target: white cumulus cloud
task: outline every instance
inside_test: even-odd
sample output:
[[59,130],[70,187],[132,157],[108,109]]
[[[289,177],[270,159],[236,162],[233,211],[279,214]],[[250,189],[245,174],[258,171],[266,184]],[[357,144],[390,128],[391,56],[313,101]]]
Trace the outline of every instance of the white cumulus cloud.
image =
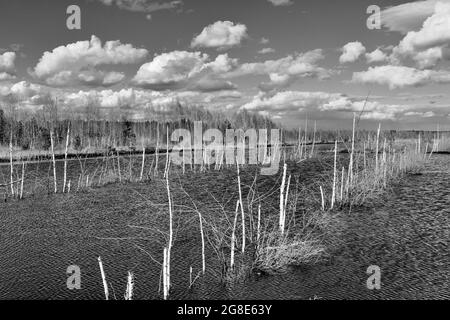
[[360,56],[366,52],[366,48],[359,42],[355,41],[357,42],[350,42],[343,46],[341,55],[339,58],[339,60],[341,64],[346,63],[355,62]]
[[179,0],[175,1],[166,1],[144,0],[97,0],[106,5],[115,5],[119,8],[125,10],[136,12],[140,12],[149,13],[162,10],[168,10],[180,8],[183,4],[183,2]]
[[200,47],[209,48],[215,48],[219,50],[225,50],[230,48],[236,46],[240,45],[243,39],[247,37],[247,28],[244,24],[234,23],[230,21],[218,21],[206,27],[205,27],[199,35],[195,36],[191,43],[192,48]]
[[385,9],[381,12],[381,21],[384,27],[391,31],[399,32],[405,34],[411,31],[416,31],[420,29],[424,21],[434,13],[435,6],[437,2],[449,2],[449,0],[424,0],[422,1],[415,1],[389,7]]
[[450,43],[450,2],[439,2],[435,3],[433,13],[424,21],[422,26],[416,31],[409,31],[396,47],[393,50],[391,60],[397,64],[411,58],[420,68],[432,68],[441,60],[448,57],[448,50],[447,48]]
[[404,66],[386,65],[384,66],[370,67],[367,71],[357,72],[353,73],[353,77],[352,81],[361,83],[372,84],[386,85],[391,89],[400,88],[410,86],[420,86],[431,83],[446,83],[450,82],[450,72],[445,71],[421,70]]
[[273,53],[276,51],[272,48],[264,48],[260,50],[257,52],[260,54],[266,54]]
[[2,54],[0,54],[0,72],[9,72],[13,71],[15,67],[15,63],[16,53],[14,52],[6,52]]
[[80,80],[79,74],[81,73],[81,81],[89,76],[85,73],[97,73],[91,76],[97,78],[103,75],[108,79],[94,82],[110,82],[111,77],[118,78],[117,73],[113,74],[105,72],[92,71],[94,67],[105,65],[130,64],[136,63],[142,61],[148,54],[148,50],[135,48],[130,44],[123,44],[119,41],[106,41],[103,46],[100,39],[96,36],[92,36],[90,41],[81,41],[58,47],[51,52],[45,52],[37,64],[34,69],[34,75],[39,78],[47,81],[48,84],[61,85],[65,85],[74,84],[74,81]]
[[387,60],[388,58],[388,57],[383,51],[378,48],[377,49],[369,53],[366,53],[365,55],[366,59],[369,64],[374,63],[383,62]]
[[172,90],[181,89],[205,91],[214,91],[234,89],[236,87],[230,82],[222,79],[222,75],[231,71],[237,66],[238,61],[229,57],[227,54],[218,55],[215,60],[211,61],[209,55],[199,52],[177,51],[156,55],[153,60],[141,66],[133,80],[139,86],[155,90]]
[[0,81],[5,80],[10,80],[15,78],[14,72],[15,66],[16,53],[14,52],[6,52],[2,54],[0,54]]
[[332,99],[333,97],[338,98],[341,94],[332,94],[324,92],[315,92],[293,91],[281,91],[272,96],[268,96],[261,94],[254,96],[253,100],[243,105],[242,109],[258,111],[267,111],[271,112],[278,111],[290,111],[292,110],[299,111],[305,108],[316,108],[320,105],[326,103]]
[[265,75],[269,76],[270,81],[261,84],[260,88],[267,90],[283,87],[285,87],[300,78],[309,77],[316,77],[320,79],[328,78],[332,73],[317,65],[324,57],[321,49],[317,49],[302,53],[298,53],[274,60],[268,60],[260,62],[245,63],[233,70],[223,76],[230,78],[251,75]]
[[16,77],[17,76],[4,72],[0,72],[0,81],[11,80],[15,79]]
[[173,52],[165,53],[155,56],[151,62],[146,63],[140,67],[134,79],[137,84],[143,86],[150,86],[159,87],[172,86],[181,83],[190,79],[201,72],[204,68],[206,62],[209,58],[207,54],[203,54],[200,52],[174,51]]
[[294,3],[290,0],[267,0],[275,6],[286,6],[291,5]]
[[343,118],[350,118],[354,112],[362,113],[360,118],[374,120],[394,120],[400,117],[403,113],[411,108],[409,105],[402,105],[386,104],[375,101],[366,101],[356,98],[351,98],[340,93],[297,91],[281,91],[271,96],[261,93],[253,97],[251,101],[243,105],[242,109],[252,110],[276,118],[282,118],[286,119],[299,113],[307,111],[311,115],[321,117],[332,112],[334,117]]

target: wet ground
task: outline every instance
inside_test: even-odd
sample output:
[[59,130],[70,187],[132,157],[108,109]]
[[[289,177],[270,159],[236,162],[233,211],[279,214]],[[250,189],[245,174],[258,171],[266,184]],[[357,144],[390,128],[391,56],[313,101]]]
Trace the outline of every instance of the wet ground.
[[[377,205],[367,208],[352,208],[351,212],[332,213],[331,222],[326,230],[327,257],[318,263],[290,269],[287,274],[272,276],[254,276],[230,289],[220,284],[217,277],[214,254],[207,250],[207,275],[200,277],[189,290],[189,268],[193,266],[194,276],[201,268],[200,240],[194,214],[183,209],[181,205],[189,201],[179,193],[174,196],[177,235],[173,250],[171,299],[226,299],[230,298],[261,299],[446,299],[450,298],[450,258],[449,249],[450,227],[450,173],[447,155],[435,155],[422,175],[409,175],[394,185]],[[159,299],[160,262],[165,239],[159,232],[167,227],[167,217],[162,209],[167,206],[163,180],[155,179],[143,183],[113,184],[77,193],[52,195],[45,192],[53,187],[49,179],[47,189],[41,179],[35,179],[40,181],[39,194],[29,195],[22,201],[9,200],[0,204],[0,299],[103,299],[103,289],[96,257],[102,256],[107,279],[111,284],[111,294],[120,299],[125,291],[127,270],[135,273],[135,299]],[[237,197],[235,171],[207,173],[189,173],[182,183],[187,192],[200,202],[216,201],[232,207]],[[313,180],[329,168],[322,162],[313,162],[292,167],[292,174],[306,181]],[[259,182],[264,194],[273,194],[274,203],[266,206],[264,211],[276,210],[278,175]],[[80,290],[68,290],[66,269],[70,264],[81,267],[82,281]],[[372,264],[381,268],[381,290],[370,290],[366,288],[367,269]],[[39,168],[28,167],[40,177],[49,177],[47,164],[40,164]],[[244,192],[252,181],[253,171],[243,175]],[[7,180],[7,169],[3,168],[3,177]],[[73,173],[72,179],[76,180],[77,174]],[[73,168],[80,165],[73,161]],[[151,230],[142,227],[151,226]]]

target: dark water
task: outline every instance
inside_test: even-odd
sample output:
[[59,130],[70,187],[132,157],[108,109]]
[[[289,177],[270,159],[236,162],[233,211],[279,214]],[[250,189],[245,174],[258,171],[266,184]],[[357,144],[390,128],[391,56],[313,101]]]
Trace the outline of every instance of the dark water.
[[[192,265],[195,275],[201,268],[201,254],[196,215],[183,209],[182,205],[190,201],[180,192],[174,193],[176,229],[176,239],[172,254],[172,299],[226,299],[230,298],[265,299],[361,299],[365,298],[412,299],[450,298],[450,259],[449,248],[450,224],[450,173],[447,156],[435,156],[427,166],[425,174],[406,177],[388,192],[386,198],[374,207],[333,214],[326,236],[328,258],[318,263],[291,269],[287,274],[273,276],[254,276],[230,289],[220,284],[216,271],[215,258],[211,250],[207,251],[207,273],[189,290],[189,269]],[[164,209],[168,205],[163,180],[155,179],[143,183],[113,184],[73,194],[48,195],[46,190],[52,188],[51,179],[46,185],[42,181],[48,174],[48,164],[40,164],[39,169],[30,165],[29,170],[39,177],[39,192],[21,201],[9,201],[0,203],[0,299],[103,299],[103,289],[97,261],[98,256],[102,257],[107,278],[112,287],[111,293],[121,300],[125,290],[127,270],[135,273],[135,299],[160,299],[162,294],[158,292],[162,251],[165,240],[158,231],[167,227],[168,221]],[[237,198],[235,177],[232,170],[221,173],[205,174],[189,173],[183,187],[199,201],[211,202],[211,197],[232,207]],[[319,176],[328,169],[326,165],[316,162],[292,167],[292,174],[306,180]],[[378,265],[381,269],[382,290],[372,291],[366,288],[366,268],[371,265]],[[80,265],[82,276],[82,290],[69,290],[66,285],[68,265]],[[278,176],[273,176],[260,183],[266,194],[274,193],[272,206],[276,209]],[[252,173],[243,176],[244,187],[252,183]],[[79,164],[73,161],[72,180],[78,176],[75,169]],[[3,179],[7,179],[7,168],[3,168]],[[29,190],[36,189],[36,183],[30,183]],[[266,210],[270,211],[272,205],[268,203]],[[94,171],[95,165],[91,165],[89,170]]]

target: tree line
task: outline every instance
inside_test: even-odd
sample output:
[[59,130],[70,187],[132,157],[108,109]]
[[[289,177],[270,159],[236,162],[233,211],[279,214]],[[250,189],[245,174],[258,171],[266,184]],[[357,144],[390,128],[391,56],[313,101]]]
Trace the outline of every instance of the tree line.
[[185,108],[179,105],[176,113],[151,120],[130,120],[126,115],[121,115],[117,120],[103,119],[99,116],[72,117],[59,114],[56,106],[50,106],[38,113],[28,114],[19,114],[12,108],[0,107],[0,145],[7,146],[11,141],[13,146],[26,150],[48,150],[51,145],[51,132],[53,133],[55,145],[64,145],[69,127],[70,131],[71,148],[80,151],[88,149],[93,151],[99,149],[125,147],[136,148],[160,145],[165,145],[167,133],[171,134],[173,130],[181,128],[193,131],[195,121],[202,121],[204,129],[215,128],[224,132],[227,129],[243,129],[252,128],[259,129],[263,128],[268,129],[277,128],[276,124],[266,117],[243,110],[233,114],[226,115],[220,112],[213,112],[201,107],[193,107]]

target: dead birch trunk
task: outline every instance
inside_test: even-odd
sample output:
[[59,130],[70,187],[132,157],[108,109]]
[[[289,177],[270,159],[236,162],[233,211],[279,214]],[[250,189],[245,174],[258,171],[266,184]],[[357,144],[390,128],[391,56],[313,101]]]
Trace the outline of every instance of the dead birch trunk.
[[168,274],[169,270],[168,261],[168,248],[164,248],[163,255],[163,268],[162,272],[163,284],[163,297],[166,301],[169,294],[169,283]]
[[379,140],[381,125],[380,123],[378,128],[377,135],[376,143],[375,164],[375,171],[377,174],[378,170],[378,162]]
[[57,193],[57,182],[56,169],[56,165],[54,149],[54,142],[53,129],[50,131],[51,143],[52,160],[53,166],[53,171],[54,189],[54,193]]
[[166,158],[165,165],[164,176],[165,178],[168,174],[169,166],[169,128],[167,125],[166,130]]
[[68,150],[70,135],[70,126],[68,126],[66,140],[65,151],[64,168],[63,188],[63,193],[65,193],[67,177],[67,164]]
[[352,142],[350,159],[349,172],[349,180],[351,185],[353,181],[353,175],[354,157],[355,139],[355,133],[356,127],[355,129],[356,121],[356,115],[354,112],[353,117],[352,138]]
[[234,265],[234,261],[235,261],[234,257],[235,251],[235,241],[236,243],[235,236],[236,236],[235,234],[237,222],[238,212],[240,203],[238,199],[236,206],[232,233],[231,240],[230,262],[230,266],[231,270],[233,269]]
[[158,172],[158,168],[159,150],[159,122],[157,125],[157,139],[156,143],[155,158],[155,164],[154,175],[157,176]]
[[310,154],[310,158],[314,156],[313,155],[315,147],[316,131],[316,120],[314,123],[314,128],[313,139],[312,146]]
[[145,152],[146,150],[144,146],[143,145],[142,161],[141,168],[140,177],[140,181],[144,180],[143,179],[144,170],[145,164]]
[[14,190],[14,182],[13,175],[14,171],[13,160],[13,152],[12,137],[12,133],[11,133],[9,146],[10,162],[10,183],[11,193],[14,198],[15,193]]
[[282,180],[280,188],[280,200],[279,209],[280,213],[279,220],[279,227],[281,234],[284,234],[284,227],[285,229],[284,222],[284,192],[285,188],[286,176],[287,167],[286,162],[283,167],[283,173]]
[[173,242],[173,219],[172,206],[172,202],[170,190],[169,179],[168,175],[166,175],[166,184],[168,196],[169,214],[169,243],[167,249],[167,281],[168,291],[170,288],[170,268],[171,254],[171,250]]
[[260,229],[261,223],[260,225],[261,219],[261,204],[259,204],[258,209],[258,213],[257,230],[257,244],[259,243],[260,235]]
[[105,273],[104,271],[102,262],[101,257],[98,257],[98,261],[101,274],[103,286],[104,288],[105,300],[109,300],[109,294],[108,285],[106,279]]
[[238,183],[239,199],[241,211],[242,225],[242,253],[246,252],[245,251],[246,241],[245,220],[245,216],[243,204],[242,195],[241,184],[239,168],[239,164],[236,157],[237,173]]
[[124,298],[126,300],[132,300],[134,284],[134,276],[132,272],[128,272],[127,282],[127,286],[126,291]]
[[331,205],[331,209],[333,209],[336,198],[336,187],[337,169],[337,141],[336,139],[335,144],[334,160],[333,175],[333,179],[332,194]]
[[325,211],[325,199],[323,190],[322,186],[320,186],[321,198],[321,205],[322,211]]
[[202,245],[202,272],[204,275],[206,270],[205,253],[205,240],[204,236],[202,216],[200,211],[198,209],[197,211],[199,218],[199,222],[200,230]]
[[22,159],[22,171],[21,184],[20,199],[24,198],[23,197],[23,189],[24,185],[25,169],[25,163]]
[[118,170],[119,178],[119,182],[122,182],[121,172],[120,157],[119,151],[117,151],[117,158]]
[[288,201],[289,191],[291,179],[291,175],[289,175],[286,189],[284,202],[283,211],[283,219],[282,223],[283,229],[282,235],[284,233],[286,218],[287,207]]

